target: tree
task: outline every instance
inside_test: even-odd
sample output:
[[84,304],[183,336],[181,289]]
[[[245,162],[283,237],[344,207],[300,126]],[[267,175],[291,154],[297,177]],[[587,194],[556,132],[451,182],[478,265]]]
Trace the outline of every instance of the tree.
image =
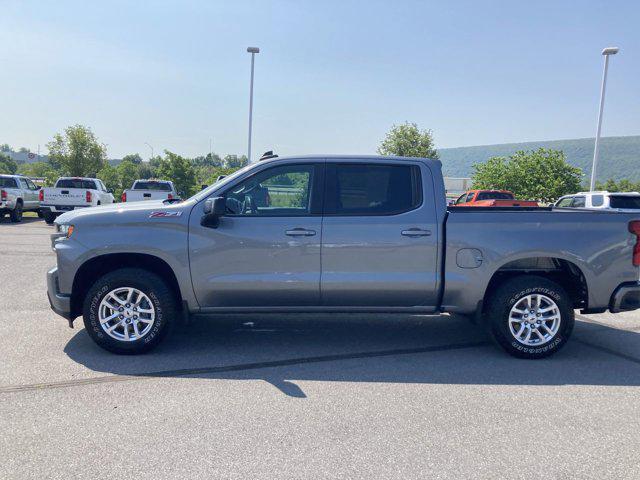
[[122,160],[123,162],[128,161],[134,164],[135,164],[139,165],[142,161],[142,157],[137,153],[133,154],[131,154],[124,156]]
[[17,172],[18,166],[16,162],[9,156],[3,153],[0,153],[0,173],[9,174],[14,174]]
[[116,168],[119,180],[119,184],[120,186],[119,190],[123,190],[131,188],[135,180],[139,179],[139,166],[128,160],[123,160]]
[[0,152],[11,152],[13,151],[11,146],[8,144],[5,143],[0,145]]
[[189,160],[181,156],[165,150],[165,158],[161,160],[157,170],[158,177],[173,181],[177,191],[184,197],[191,196],[195,190],[196,178],[194,168]]
[[248,163],[248,158],[244,155],[240,156],[236,155],[226,155],[224,158],[224,166],[228,168],[233,168],[237,169],[246,166]]
[[21,164],[18,168],[18,173],[31,177],[41,178],[45,178],[45,186],[52,186],[59,176],[59,172],[54,169],[51,165],[45,162],[35,162],[33,163],[29,163]]
[[138,167],[139,171],[139,178],[142,179],[149,179],[154,177],[154,170],[150,163],[151,162],[146,162],[142,161]]
[[540,202],[549,203],[564,195],[574,193],[580,190],[583,173],[579,168],[567,164],[563,151],[541,148],[535,151],[519,151],[507,158],[501,157],[493,157],[484,164],[474,164],[473,188],[482,189],[500,189],[512,191],[518,198],[535,200]]
[[56,134],[53,140],[46,145],[49,150],[50,162],[54,167],[58,165],[63,174],[74,176],[93,176],[104,167],[106,160],[106,146],[102,144],[98,143],[97,139],[91,130],[87,127],[80,125],[66,127],[64,134]]
[[[640,192],[640,182],[636,183],[630,181],[626,179],[621,180],[617,182],[611,178],[604,183],[596,182],[596,190],[605,190],[611,192]],[[585,187],[585,190],[588,190],[588,187]]]
[[120,179],[118,172],[115,167],[114,167],[107,162],[104,166],[98,173],[98,178],[100,178],[108,189],[113,190],[115,198],[119,199],[122,192],[121,186]]
[[376,151],[381,155],[429,158],[438,159],[439,157],[434,145],[433,135],[431,130],[424,130],[420,131],[416,123],[405,122],[404,124],[398,125],[394,124]]

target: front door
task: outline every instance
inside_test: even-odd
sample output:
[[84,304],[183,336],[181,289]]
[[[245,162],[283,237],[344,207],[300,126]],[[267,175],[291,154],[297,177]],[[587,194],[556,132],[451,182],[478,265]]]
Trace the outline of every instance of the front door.
[[345,160],[345,162],[327,161],[326,168],[325,212],[323,223],[322,262],[322,276],[321,287],[323,304],[328,306],[361,307],[420,307],[429,310],[437,305],[438,253],[438,226],[430,170],[423,162],[359,163]]
[[203,201],[194,208],[190,220],[189,250],[193,287],[200,306],[206,308],[225,307],[235,309],[246,307],[288,307],[318,305],[320,301],[320,249],[322,222],[320,202],[323,171],[322,163],[299,163],[301,164],[271,165],[239,180],[214,196],[225,196],[228,214],[221,217],[216,227],[205,227],[200,224],[203,213]]

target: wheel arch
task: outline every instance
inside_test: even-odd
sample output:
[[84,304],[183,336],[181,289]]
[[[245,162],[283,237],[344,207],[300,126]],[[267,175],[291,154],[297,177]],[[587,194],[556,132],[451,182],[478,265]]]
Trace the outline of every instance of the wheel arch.
[[71,307],[72,315],[77,316],[82,314],[83,303],[87,292],[99,278],[106,274],[122,268],[140,268],[155,273],[165,281],[175,296],[177,308],[183,309],[183,296],[175,273],[169,264],[164,260],[154,255],[139,253],[110,253],[91,258],[83,263],[74,276],[71,299]]
[[536,275],[558,283],[567,293],[575,309],[587,309],[589,300],[588,284],[583,270],[575,263],[568,259],[555,256],[532,256],[509,260],[494,271],[487,285],[484,294],[483,311],[487,304],[487,299],[498,286],[511,278],[527,274]]

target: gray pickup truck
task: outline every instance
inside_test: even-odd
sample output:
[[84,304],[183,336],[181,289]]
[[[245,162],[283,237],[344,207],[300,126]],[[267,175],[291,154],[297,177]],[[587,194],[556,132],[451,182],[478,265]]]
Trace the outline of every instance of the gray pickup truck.
[[440,162],[426,159],[390,157],[315,156],[295,158],[273,158],[250,165],[182,202],[161,201],[109,206],[65,213],[56,220],[57,230],[52,239],[58,266],[48,272],[48,295],[53,310],[71,322],[82,314],[87,332],[99,346],[121,355],[146,352],[158,344],[175,322],[193,315],[205,316],[227,312],[377,312],[425,314],[456,313],[485,322],[496,342],[511,355],[526,358],[542,358],[560,349],[569,338],[574,324],[574,308],[586,313],[631,310],[640,308],[640,214],[552,208],[447,208]]

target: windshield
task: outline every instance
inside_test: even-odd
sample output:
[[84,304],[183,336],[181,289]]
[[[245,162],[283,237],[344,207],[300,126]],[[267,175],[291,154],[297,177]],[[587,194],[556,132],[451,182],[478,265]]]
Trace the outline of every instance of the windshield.
[[221,179],[217,181],[207,188],[197,193],[187,200],[192,200],[199,201],[206,198],[210,195],[212,190],[217,188],[232,181],[248,171],[260,164],[258,163],[252,163]]
[[56,184],[56,188],[71,188],[86,189],[90,189],[97,190],[95,182],[91,180],[75,179],[60,179]]
[[505,192],[479,192],[477,200],[513,200],[514,198],[513,194]]
[[148,181],[137,181],[134,185],[133,190],[152,190],[167,191],[167,192],[171,191],[171,186],[168,182]]
[[610,208],[629,209],[640,209],[640,195],[611,195],[610,198]]
[[0,187],[11,188],[17,188],[17,183],[15,179],[14,178],[6,177],[0,177]]

